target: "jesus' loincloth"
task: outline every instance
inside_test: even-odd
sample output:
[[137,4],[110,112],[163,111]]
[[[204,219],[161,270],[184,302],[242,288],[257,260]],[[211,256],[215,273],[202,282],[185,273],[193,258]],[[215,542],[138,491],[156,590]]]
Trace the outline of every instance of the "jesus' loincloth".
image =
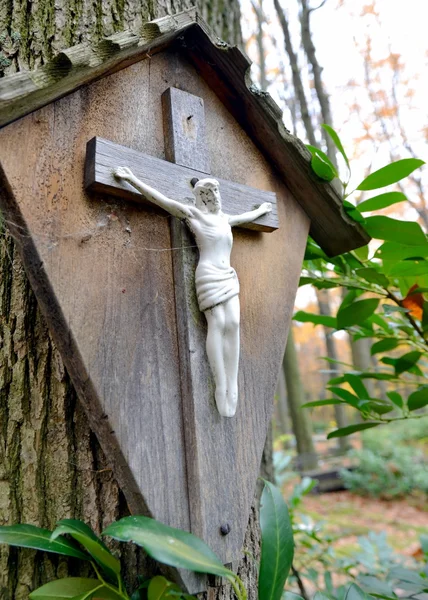
[[217,305],[225,302],[239,294],[239,283],[237,275],[234,269],[229,266],[221,267],[205,263],[199,263],[196,269],[195,280],[197,297],[200,310],[203,312]]

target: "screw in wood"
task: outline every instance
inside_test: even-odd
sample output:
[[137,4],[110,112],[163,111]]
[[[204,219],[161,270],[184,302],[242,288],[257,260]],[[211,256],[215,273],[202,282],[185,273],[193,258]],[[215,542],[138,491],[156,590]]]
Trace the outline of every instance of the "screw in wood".
[[231,529],[230,525],[227,523],[220,527],[220,533],[224,536],[228,535],[230,533]]

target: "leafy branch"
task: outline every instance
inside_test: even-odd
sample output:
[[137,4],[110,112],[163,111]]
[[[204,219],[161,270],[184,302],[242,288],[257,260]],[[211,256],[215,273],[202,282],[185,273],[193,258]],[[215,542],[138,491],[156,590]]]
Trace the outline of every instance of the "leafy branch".
[[[347,192],[351,174],[351,165],[338,135],[329,125],[322,125],[346,163],[347,175],[341,182],[343,191],[343,208],[349,217],[361,224],[372,238],[380,240],[381,244],[370,257],[370,248],[366,246],[333,258],[327,256],[313,240],[309,239],[305,254],[304,271],[299,285],[311,284],[318,289],[330,289],[341,287],[348,290],[334,317],[299,311],[294,315],[294,320],[329,327],[334,331],[345,330],[355,340],[367,338],[372,340],[371,355],[381,354],[381,362],[392,370],[359,372],[355,371],[329,380],[328,389],[334,394],[335,398],[307,403],[310,408],[332,404],[347,404],[360,412],[363,422],[331,432],[329,437],[341,437],[379,425],[403,419],[422,418],[425,414],[413,414],[428,405],[427,359],[428,335],[428,301],[425,296],[428,291],[428,239],[418,223],[399,220],[382,215],[365,215],[408,200],[403,192],[393,191],[381,193],[356,205],[347,200],[356,192],[377,190],[395,184],[410,175],[425,163],[417,158],[407,158],[396,161],[370,174],[351,192]],[[417,385],[417,389],[405,400],[393,389],[383,398],[372,398],[364,384],[364,379],[379,379],[394,385],[402,380],[407,384]],[[338,170],[324,153],[313,146],[309,146],[313,171],[326,182],[339,177]],[[397,357],[397,350],[407,345],[407,352]],[[383,416],[392,412],[396,413],[391,416]]]

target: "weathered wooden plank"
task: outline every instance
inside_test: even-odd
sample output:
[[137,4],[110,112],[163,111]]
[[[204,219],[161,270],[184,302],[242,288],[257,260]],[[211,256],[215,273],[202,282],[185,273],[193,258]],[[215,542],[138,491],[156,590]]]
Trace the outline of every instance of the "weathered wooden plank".
[[206,174],[210,172],[210,162],[206,136],[204,103],[202,98],[195,96],[177,88],[173,87],[167,89],[162,96],[164,121],[165,141],[166,146],[165,153],[167,160],[181,166],[188,167]]
[[[201,171],[172,164],[168,162],[97,137],[88,142],[85,175],[85,187],[89,191],[113,195],[153,207],[144,197],[133,189],[130,185],[115,178],[113,174],[115,168],[119,166],[128,166],[138,178],[173,199],[193,203],[193,197],[191,181],[194,177],[201,178]],[[237,183],[219,179],[223,210],[226,214],[239,214],[250,210],[264,202],[272,202],[272,212],[265,215],[253,223],[245,224],[244,228],[260,231],[269,232],[276,230],[278,225],[276,198],[274,193],[259,190]],[[193,160],[193,154],[188,152],[189,162]],[[195,164],[200,164],[197,158]]]

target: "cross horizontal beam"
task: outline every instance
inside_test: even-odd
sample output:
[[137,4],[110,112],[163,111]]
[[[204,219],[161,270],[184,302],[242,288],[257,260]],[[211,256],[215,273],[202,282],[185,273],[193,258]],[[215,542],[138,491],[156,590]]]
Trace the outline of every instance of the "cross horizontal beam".
[[[137,177],[166,196],[178,201],[191,203],[193,199],[191,180],[195,177],[199,179],[207,176],[201,172],[150,156],[101,138],[95,137],[88,141],[85,170],[85,186],[87,190],[112,195],[135,202],[153,205],[147,202],[143,196],[134,190],[126,183],[114,177],[113,172],[118,166],[125,166],[130,168]],[[217,178],[220,184],[223,212],[233,215],[244,213],[265,202],[270,202],[272,206],[272,212],[265,215],[254,222],[243,225],[244,228],[265,232],[275,231],[279,226],[275,193],[256,189],[248,186]]]

